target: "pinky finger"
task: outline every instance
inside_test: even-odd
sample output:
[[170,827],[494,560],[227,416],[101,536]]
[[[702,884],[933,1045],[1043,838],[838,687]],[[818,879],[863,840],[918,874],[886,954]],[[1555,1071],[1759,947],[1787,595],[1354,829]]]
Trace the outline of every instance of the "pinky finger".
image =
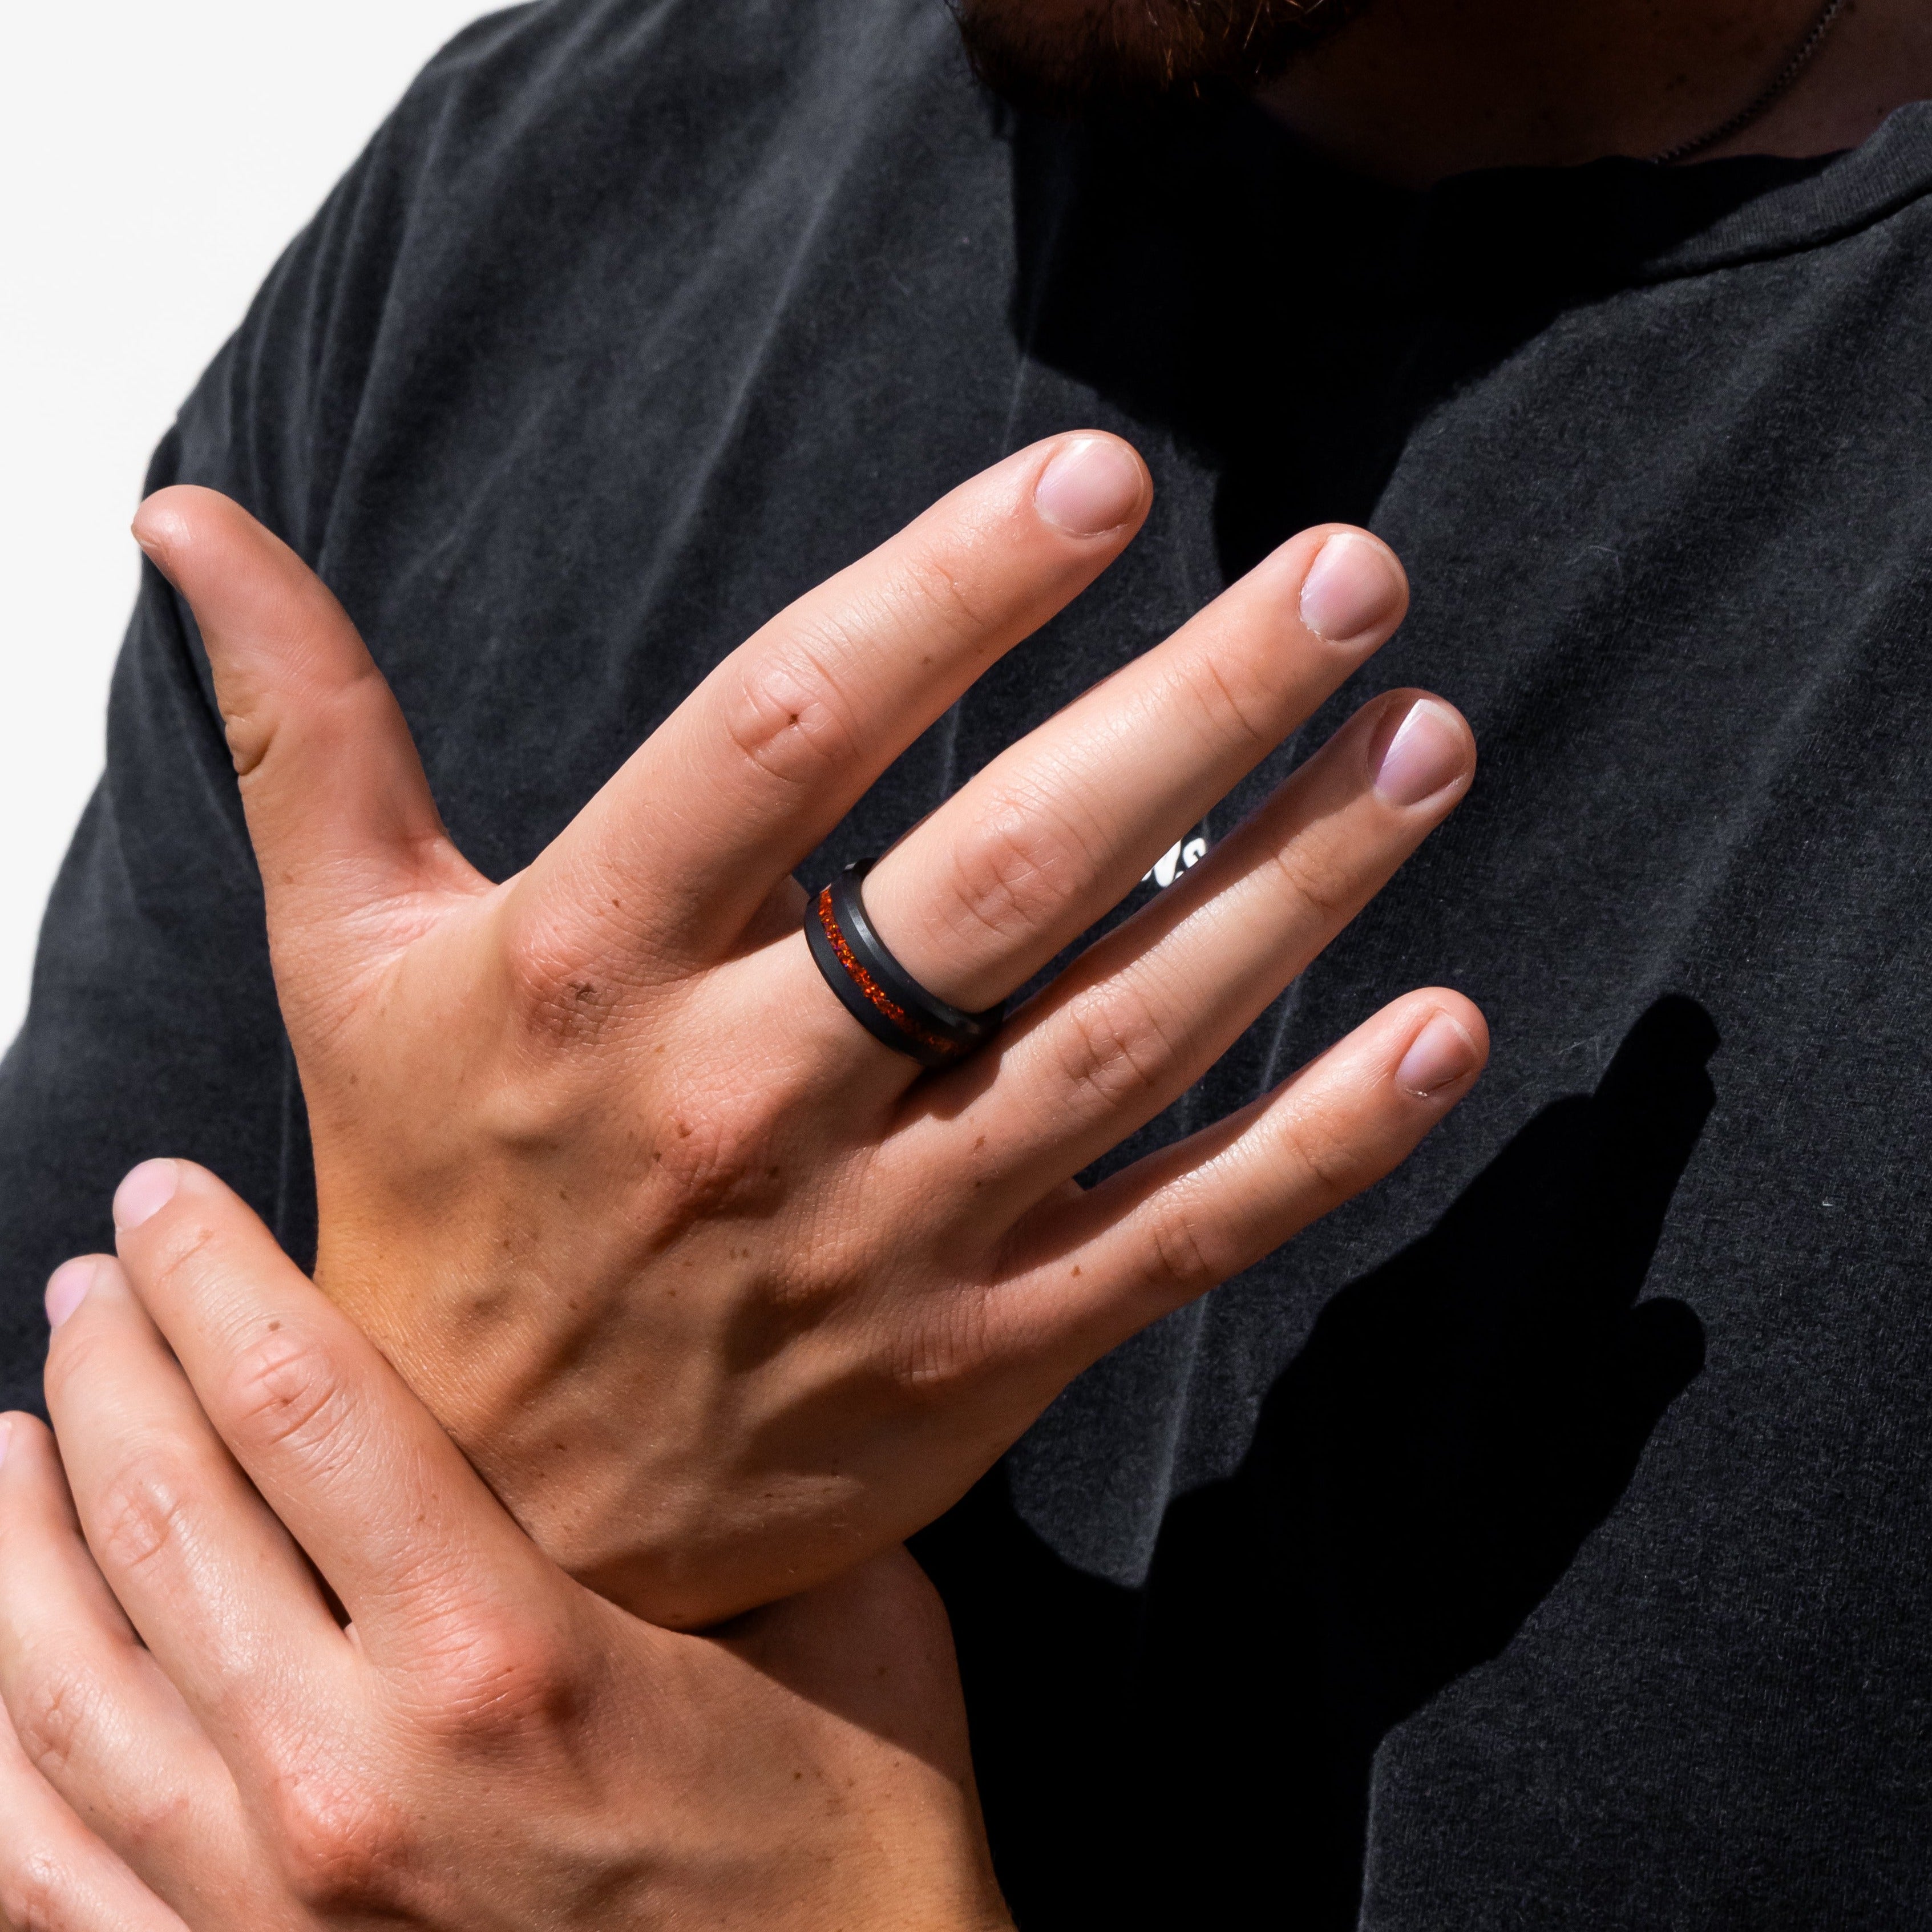
[[1268,1095],[1210,1128],[1144,1158],[1084,1195],[1057,1197],[1023,1225],[1028,1249],[1022,1274],[993,1292],[1008,1313],[1015,1346],[1082,1366],[1150,1323],[1261,1260],[1307,1226],[1393,1171],[1472,1088],[1487,1060],[1488,1030],[1480,1012],[1460,994],[1435,988],[1412,993],[1393,1003]]
[[10,1932],[187,1932],[183,1921],[144,1886],[59,1798],[28,1760],[4,1716],[0,1716],[0,1925]]

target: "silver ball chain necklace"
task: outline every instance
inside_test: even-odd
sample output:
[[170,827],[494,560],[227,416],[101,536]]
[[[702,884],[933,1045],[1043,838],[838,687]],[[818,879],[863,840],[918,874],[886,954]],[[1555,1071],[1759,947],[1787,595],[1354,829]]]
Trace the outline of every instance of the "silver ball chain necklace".
[[1727,141],[1758,122],[1786,96],[1816,56],[1844,8],[1846,0],[1826,0],[1802,44],[1772,82],[1742,110],[1708,132],[1650,157],[1654,164],[1667,166],[1682,162]]

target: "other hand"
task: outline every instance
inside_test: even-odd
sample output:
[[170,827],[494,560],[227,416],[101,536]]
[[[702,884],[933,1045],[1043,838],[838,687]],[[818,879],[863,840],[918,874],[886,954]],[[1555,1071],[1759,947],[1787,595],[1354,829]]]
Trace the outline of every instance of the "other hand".
[[[873,1038],[843,1009],[808,957],[793,872],[891,761],[990,664],[1086,586],[1138,528],[1150,485],[1127,445],[1090,433],[1053,438],[998,464],[780,615],[718,667],[524,873],[494,884],[468,866],[442,829],[400,711],[344,611],[296,556],[224,498],[178,487],[143,506],[136,534],[193,607],[206,642],[266,890],[272,960],[313,1127],[320,1222],[316,1280],[374,1336],[538,1540],[577,1576],[655,1620],[692,1628],[798,1590],[899,1540],[955,1501],[1078,1370],[1133,1332],[1262,1256],[1400,1162],[1474,1082],[1487,1048],[1481,1016],[1452,992],[1406,995],[1249,1108],[1082,1192],[1072,1178],[1180,1095],[1352,918],[1465,793],[1474,764],[1467,725],[1441,700],[1398,692],[1369,703],[1247,823],[1018,1012],[980,1058],[932,1076]],[[1364,532],[1324,527],[1293,539],[1175,634],[1007,751],[891,850],[865,884],[870,914],[900,962],[936,994],[976,1011],[1020,987],[1130,891],[1160,856],[1382,644],[1403,614],[1407,590],[1393,554]]]
[[50,1284],[48,1396],[61,1446],[31,1417],[0,1420],[0,1918],[43,1932],[317,1932],[322,1928],[775,1928],[979,1932],[1006,1925],[980,1832],[951,1640],[936,1595],[902,1550],[710,1638],[662,1631],[569,1580],[518,1530],[382,1356],[280,1254],[259,1221],[203,1170],[168,1161],[137,1169],[116,1200],[123,1257],[70,1262]]

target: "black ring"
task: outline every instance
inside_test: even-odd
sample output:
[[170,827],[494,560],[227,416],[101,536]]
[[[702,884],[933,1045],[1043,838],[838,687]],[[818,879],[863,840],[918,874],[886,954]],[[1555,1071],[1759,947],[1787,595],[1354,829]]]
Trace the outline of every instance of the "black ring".
[[865,910],[860,884],[874,861],[870,860],[850,866],[811,901],[804,922],[811,953],[827,982],[850,1013],[884,1044],[934,1070],[953,1065],[991,1040],[1004,1016],[1005,1002],[979,1013],[967,1013],[930,993],[905,971],[879,938]]

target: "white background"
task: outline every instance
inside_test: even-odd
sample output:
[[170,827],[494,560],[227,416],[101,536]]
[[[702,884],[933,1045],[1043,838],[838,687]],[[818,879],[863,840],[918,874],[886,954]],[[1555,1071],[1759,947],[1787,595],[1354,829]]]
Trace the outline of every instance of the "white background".
[[0,1048],[11,1038],[25,1010],[34,933],[61,854],[100,767],[106,682],[134,590],[136,553],[126,533],[148,455],[202,368],[240,319],[256,286],[422,63],[488,0],[93,0],[93,4],[9,8],[0,70]]

